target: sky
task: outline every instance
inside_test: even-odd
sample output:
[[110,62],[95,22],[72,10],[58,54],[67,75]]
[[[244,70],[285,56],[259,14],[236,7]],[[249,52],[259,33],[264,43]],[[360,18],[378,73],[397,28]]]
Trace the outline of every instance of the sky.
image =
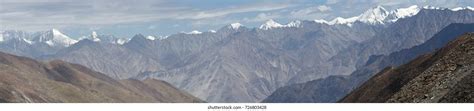
[[0,0],[0,30],[20,30],[32,32],[37,31],[43,31],[55,28],[74,38],[90,35],[93,30],[100,34],[109,34],[124,38],[129,38],[136,34],[159,36],[164,36],[176,33],[198,30],[203,32],[211,30],[216,30],[229,24],[238,22],[247,27],[257,27],[262,24],[267,20],[272,19],[282,24],[295,20],[308,20],[321,19],[330,20],[336,17],[350,17],[358,15],[370,8],[380,5],[389,10],[398,8],[402,8],[414,5],[424,6],[428,5],[432,6],[450,8],[472,6],[474,5],[474,0]]

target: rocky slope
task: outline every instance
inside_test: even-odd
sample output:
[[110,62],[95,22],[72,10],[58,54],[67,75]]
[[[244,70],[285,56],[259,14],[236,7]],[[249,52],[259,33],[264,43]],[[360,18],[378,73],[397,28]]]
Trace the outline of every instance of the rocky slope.
[[468,33],[451,42],[446,46],[440,49],[435,53],[428,54],[421,56],[414,60],[406,64],[400,66],[396,68],[392,68],[377,74],[351,93],[341,100],[341,102],[474,102],[473,96],[474,88],[472,85],[472,79],[474,76],[473,70],[474,56],[474,33]]
[[157,60],[141,54],[134,51],[122,45],[118,45],[110,43],[99,42],[95,42],[91,40],[82,40],[75,44],[58,52],[54,55],[48,56],[43,56],[42,60],[43,59],[50,60],[58,59],[69,62],[83,65],[88,67],[94,70],[104,73],[113,78],[118,79],[126,79],[134,76],[140,72],[151,71],[159,71],[162,67]]
[[[398,51],[388,55],[380,55],[372,56],[363,67],[361,67],[348,76],[329,76],[328,78],[320,79],[300,84],[296,84],[287,86],[280,88],[274,92],[270,96],[266,98],[263,102],[335,102],[343,97],[355,88],[386,67],[391,66],[397,66],[410,61],[414,59],[418,56],[427,53],[434,52],[435,50],[444,46],[449,42],[468,32],[474,32],[474,24],[459,24],[455,23],[448,26],[436,34],[431,39],[424,43],[420,45],[411,48]],[[381,72],[383,72],[391,68],[388,68]]]
[[[302,26],[305,28],[298,28],[292,27],[269,30],[251,29],[253,30],[243,30],[218,39],[219,41],[204,45],[194,44],[187,44],[183,46],[192,45],[202,51],[193,53],[177,55],[172,57],[180,60],[172,67],[168,65],[164,66],[170,67],[166,71],[145,73],[141,74],[138,78],[148,78],[150,77],[165,80],[198,96],[212,102],[255,102],[262,99],[279,87],[286,85],[287,81],[298,72],[305,67],[309,67],[319,63],[352,44],[356,44],[360,37],[366,37],[371,35],[368,32],[374,33],[372,29],[367,28],[360,28],[370,30],[363,33],[358,29],[345,26],[335,27],[325,24],[311,22],[305,21]],[[173,48],[179,49],[187,47],[178,46]],[[171,43],[172,37],[169,41]]]
[[67,63],[62,61],[40,62],[28,58],[11,55],[0,52],[0,102],[72,102],[77,103],[100,102],[204,102],[189,94],[181,91],[167,83],[163,81],[151,79],[147,79],[142,81],[130,79],[124,80],[116,80],[98,72],[89,69],[83,66]]

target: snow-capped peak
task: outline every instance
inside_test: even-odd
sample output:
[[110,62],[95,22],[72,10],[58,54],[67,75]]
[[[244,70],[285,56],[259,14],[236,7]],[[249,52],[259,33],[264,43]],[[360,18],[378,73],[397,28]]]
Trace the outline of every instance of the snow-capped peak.
[[68,46],[73,44],[77,42],[77,40],[73,39],[62,33],[58,30],[56,29],[52,29],[53,35],[53,43],[57,43],[61,45]]
[[240,23],[234,23],[230,24],[229,28],[236,30],[240,28],[242,26],[244,26]]
[[354,22],[359,18],[357,17],[346,18],[338,17],[332,20],[333,21],[328,22],[329,25],[342,24],[346,24],[350,26]]
[[341,24],[345,24],[349,26],[350,26],[356,21],[369,24],[375,25],[380,24],[384,24],[387,22],[394,22],[401,18],[403,18],[416,15],[420,10],[419,6],[414,5],[406,8],[401,8],[391,11],[387,11],[384,7],[380,6],[375,7],[368,10],[361,14],[361,15],[348,18],[346,18],[338,17],[328,22],[324,20],[313,20],[317,23],[325,23],[330,25]]
[[263,24],[259,27],[259,29],[266,30],[268,30],[274,28],[290,27],[301,27],[301,21],[297,20],[296,21],[292,21],[285,25],[283,25],[274,21],[275,20],[270,19],[268,20]]
[[34,42],[38,42],[45,43],[51,46],[55,46],[59,45],[62,46],[66,46],[66,47],[73,44],[77,42],[77,40],[75,40],[65,35],[58,30],[56,29],[51,29],[53,30],[42,33],[36,38]]
[[365,23],[372,24],[384,24],[384,23],[385,18],[389,15],[389,12],[385,10],[386,9],[381,6],[377,6],[377,7],[372,8],[368,10],[362,14],[358,16],[358,21]]
[[416,5],[412,5],[412,6],[405,8],[403,8],[397,9],[391,12],[391,16],[393,17],[389,19],[392,19],[389,21],[394,22],[398,20],[398,19],[407,17],[416,15],[420,10],[420,8]]
[[94,30],[91,35],[93,39],[94,38],[97,38],[97,34]]
[[202,32],[195,30],[192,31],[185,34],[202,34]]
[[341,24],[347,24],[348,26],[352,26],[353,23],[357,21],[364,23],[373,24],[384,24],[384,20],[389,16],[390,12],[386,11],[386,9],[381,6],[377,6],[366,11],[360,15],[358,16],[347,18],[337,17],[334,19],[328,22],[324,20],[315,20],[315,22],[322,23],[326,23],[330,25]]
[[101,41],[98,37],[97,32],[93,31],[91,35],[91,39],[95,42],[97,42]]
[[64,36],[65,36],[65,35],[61,33],[58,29],[54,29],[54,28],[50,31],[54,34],[52,35]]
[[275,28],[283,27],[284,26],[280,24],[271,19],[268,20],[263,24],[259,27],[259,29],[266,30],[270,29]]

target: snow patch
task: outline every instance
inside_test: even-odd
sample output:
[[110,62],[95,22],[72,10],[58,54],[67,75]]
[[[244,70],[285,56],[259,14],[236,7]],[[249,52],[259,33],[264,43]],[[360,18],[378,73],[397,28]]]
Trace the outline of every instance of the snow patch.
[[430,9],[439,10],[443,9],[443,8],[431,6],[424,6],[423,9]]
[[158,39],[161,40],[166,39],[170,36],[159,36]]
[[301,27],[301,21],[297,20],[295,21],[293,21],[289,23],[286,25],[284,26],[289,27]]
[[202,34],[202,32],[195,30],[192,31],[185,34]]
[[0,34],[0,42],[3,42],[4,41],[3,34]]
[[33,45],[33,41],[25,39],[24,37],[22,40],[31,45],[32,43]]
[[94,38],[97,38],[97,34],[94,30],[91,35],[93,39]]
[[321,19],[316,19],[318,20],[314,20],[314,22],[324,24],[328,24],[329,22],[325,20]]
[[244,26],[240,23],[234,23],[230,24],[229,28],[236,30],[240,28],[242,26]]
[[465,7],[458,7],[450,9],[451,11],[455,11],[468,10],[474,11],[474,8],[469,6]]
[[469,6],[465,8],[468,9],[472,11],[474,11],[474,8]]
[[271,19],[269,20],[268,20],[263,24],[259,27],[259,29],[266,30],[270,29],[275,28],[283,27],[284,26],[280,24]]
[[93,31],[91,35],[91,37],[92,41],[96,42],[100,42],[101,41],[98,37],[97,32]]
[[301,21],[293,21],[285,25],[283,25],[274,21],[275,20],[270,19],[268,20],[263,24],[259,27],[259,29],[266,30],[267,30],[275,28],[291,27],[301,27]]
[[4,37],[5,31],[0,31],[0,42],[1,42],[5,41]]
[[218,31],[214,30],[209,30],[208,32],[212,33],[216,33]]
[[120,45],[122,45],[126,43],[128,41],[126,40],[125,40],[121,38],[117,40],[116,43]]
[[47,40],[49,41],[44,42],[50,46],[54,46],[55,45],[51,40]]
[[152,36],[147,36],[146,39],[151,40],[152,40],[152,41],[156,39],[156,37]]

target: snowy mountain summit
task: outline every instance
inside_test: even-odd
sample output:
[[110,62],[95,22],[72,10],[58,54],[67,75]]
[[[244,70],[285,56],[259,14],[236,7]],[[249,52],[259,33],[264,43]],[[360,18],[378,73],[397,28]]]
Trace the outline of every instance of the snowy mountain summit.
[[290,27],[300,27],[301,23],[301,21],[293,21],[285,25],[283,25],[279,23],[278,23],[272,19],[267,20],[264,24],[262,24],[259,28],[259,29],[266,30],[267,30],[275,28]]
[[244,25],[240,24],[242,23],[233,23],[229,25],[228,28],[232,29],[237,30]]
[[101,43],[107,43],[123,45],[124,43],[128,42],[129,39],[122,38],[118,38],[113,35],[99,34],[95,31],[91,31],[93,32],[88,36],[84,36],[80,38],[79,39],[79,40],[83,40],[85,39],[90,40],[94,42]]
[[282,27],[284,26],[280,24],[271,19],[269,20],[268,20],[258,28],[265,30],[267,30],[269,29]]
[[355,22],[359,22],[368,24],[375,25],[383,24],[397,21],[398,19],[416,15],[420,10],[419,6],[414,5],[406,8],[402,8],[391,11],[387,11],[384,7],[380,6],[377,6],[369,9],[363,13],[357,16],[346,18],[338,17],[328,22],[329,21],[321,20],[315,20],[315,22],[319,23],[323,23],[331,25],[341,24],[345,24],[349,26],[350,26]]
[[397,9],[391,12],[391,14],[389,16],[390,22],[394,22],[398,20],[399,19],[408,17],[416,15],[416,14],[422,9],[417,6],[418,5],[412,5],[414,6],[409,6],[411,7]]
[[357,17],[358,18],[357,20],[364,23],[373,24],[384,24],[385,20],[390,13],[391,12],[386,11],[386,9],[385,8],[381,6],[377,6],[377,7],[372,8],[368,10],[362,14]]
[[[357,16],[347,18],[337,17],[334,19],[330,21],[323,20],[319,19],[318,20],[314,20],[314,22],[319,23],[331,25],[346,24],[344,25],[352,26],[353,23],[358,22],[374,25],[384,24],[388,23],[392,23],[395,22],[400,19],[416,15],[419,11],[423,9],[432,10],[444,10],[448,8],[444,8],[434,7],[430,6],[420,7],[416,5],[413,5],[406,8],[401,8],[390,11],[387,11],[384,7],[380,6],[377,6],[369,9],[363,13]],[[468,6],[468,7],[463,8],[463,7],[454,8],[450,9],[448,9],[452,11],[467,10],[474,10],[474,8]]]
[[49,45],[50,46],[62,46],[66,47],[73,44],[77,42],[77,40],[71,38],[63,34],[63,33],[56,29],[51,29],[53,30],[43,32],[36,36],[32,41],[36,43],[45,43]]
[[186,34],[192,34],[190,35],[197,34],[201,34],[203,33],[197,30],[193,30],[193,31],[185,33]]
[[91,35],[91,40],[93,40],[95,42],[99,42],[100,40],[98,37],[97,32],[93,31]]

